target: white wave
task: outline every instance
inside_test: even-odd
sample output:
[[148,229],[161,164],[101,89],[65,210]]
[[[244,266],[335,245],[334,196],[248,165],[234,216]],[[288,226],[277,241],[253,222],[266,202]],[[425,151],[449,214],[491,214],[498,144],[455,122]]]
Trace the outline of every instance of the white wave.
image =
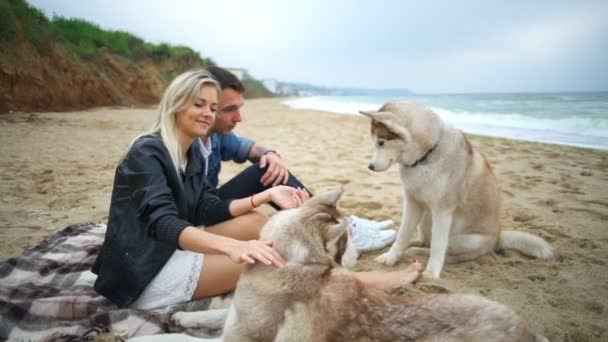
[[463,111],[451,111],[443,108],[431,107],[444,120],[461,129],[468,126],[482,125],[506,128],[513,128],[528,129],[540,131],[550,131],[595,136],[608,138],[608,120],[604,119],[577,117],[573,116],[564,118],[542,118],[527,116],[519,114],[476,113]]
[[358,114],[359,110],[372,110],[379,109],[381,105],[373,102],[357,101],[347,101],[347,102],[336,100],[331,100],[334,98],[328,97],[305,97],[303,98],[297,98],[284,101],[282,104],[295,109],[308,109],[338,113],[343,114]]
[[[608,117],[599,118],[595,117],[574,116],[559,118],[545,118],[529,116],[517,113],[472,112],[431,106],[431,108],[449,124],[468,133],[550,143],[597,148],[608,150]],[[355,115],[361,110],[374,110],[380,108],[384,101],[380,102],[373,98],[359,97],[327,97],[323,96],[288,99],[282,103],[289,107],[299,109],[308,109]]]

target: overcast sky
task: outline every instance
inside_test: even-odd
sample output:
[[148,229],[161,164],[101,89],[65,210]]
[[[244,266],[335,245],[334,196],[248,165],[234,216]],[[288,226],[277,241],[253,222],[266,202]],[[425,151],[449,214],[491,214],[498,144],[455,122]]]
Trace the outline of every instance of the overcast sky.
[[50,17],[54,14],[67,17],[78,17],[97,24],[104,29],[125,30],[148,41],[190,46],[203,56],[210,57],[222,66],[246,68],[255,78],[272,78],[282,81],[303,82],[326,86],[347,86],[371,88],[407,88],[417,93],[447,93],[535,91],[575,91],[608,90],[608,1],[513,0],[509,1],[406,1],[278,0],[274,1],[184,0],[159,1],[149,0],[27,0]]

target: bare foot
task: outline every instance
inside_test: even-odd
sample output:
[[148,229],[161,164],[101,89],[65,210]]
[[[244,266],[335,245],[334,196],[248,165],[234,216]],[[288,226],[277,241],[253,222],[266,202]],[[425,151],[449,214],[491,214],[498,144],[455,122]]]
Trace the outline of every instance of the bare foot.
[[422,265],[418,260],[414,259],[410,265],[405,270],[391,271],[388,272],[384,271],[356,272],[356,275],[359,280],[368,285],[378,287],[386,291],[391,291],[405,285],[415,282],[421,276]]
[[405,270],[385,272],[387,271],[381,271],[355,272],[355,276],[363,283],[380,288],[386,291],[391,291],[404,285],[411,284],[420,278],[420,272],[422,269],[422,263],[415,259]]
[[401,278],[401,286],[412,283],[414,283],[420,278],[422,269],[423,268],[421,262],[414,258],[412,262],[405,271],[406,273],[403,278]]
[[387,281],[384,285],[385,290],[390,291],[405,285],[410,284],[416,282],[420,278],[422,269],[422,264],[415,258],[410,265],[404,270],[389,272],[388,273]]

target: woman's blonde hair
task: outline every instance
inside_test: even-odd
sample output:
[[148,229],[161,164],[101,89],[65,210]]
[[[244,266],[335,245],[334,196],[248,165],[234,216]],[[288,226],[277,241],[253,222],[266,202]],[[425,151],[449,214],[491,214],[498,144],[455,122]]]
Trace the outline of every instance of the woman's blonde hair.
[[182,153],[178,138],[176,126],[176,113],[184,110],[189,106],[193,104],[201,89],[205,85],[211,85],[215,87],[218,93],[218,99],[221,93],[221,89],[219,83],[212,77],[210,73],[203,69],[198,69],[185,72],[177,76],[170,84],[165,91],[158,107],[155,122],[150,130],[138,136],[132,141],[127,150],[128,152],[136,140],[143,136],[151,134],[159,134],[163,143],[169,152],[171,158],[175,168],[178,173],[181,165],[185,162],[182,158]]

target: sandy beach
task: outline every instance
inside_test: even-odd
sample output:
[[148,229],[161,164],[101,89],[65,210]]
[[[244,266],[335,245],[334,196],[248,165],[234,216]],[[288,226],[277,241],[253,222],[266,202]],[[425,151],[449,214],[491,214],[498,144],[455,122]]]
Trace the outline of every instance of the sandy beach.
[[[492,165],[502,190],[502,229],[522,230],[542,236],[555,247],[559,257],[549,261],[530,258],[513,251],[488,255],[471,262],[445,266],[441,281],[425,281],[399,290],[399,294],[411,294],[461,292],[478,294],[508,305],[522,316],[531,328],[554,341],[606,341],[608,335],[608,152],[562,146],[471,136],[470,140],[484,152]],[[2,260],[19,255],[24,249],[32,247],[45,238],[71,224],[86,222],[105,222],[107,216],[114,171],[118,160],[132,138],[150,126],[154,109],[150,108],[101,108],[87,111],[64,113],[16,113],[0,116],[0,192],[0,256]],[[343,212],[373,219],[391,219],[400,223],[402,196],[396,166],[384,173],[373,173],[366,168],[371,155],[368,120],[362,117],[292,109],[282,106],[279,99],[247,100],[243,111],[244,123],[235,131],[279,152],[294,174],[314,191],[342,185],[346,191],[340,205]],[[407,266],[408,259],[393,267],[380,266],[373,260],[378,253],[369,253],[360,258],[358,270],[392,269]],[[225,164],[221,179],[226,180],[246,165]]]

